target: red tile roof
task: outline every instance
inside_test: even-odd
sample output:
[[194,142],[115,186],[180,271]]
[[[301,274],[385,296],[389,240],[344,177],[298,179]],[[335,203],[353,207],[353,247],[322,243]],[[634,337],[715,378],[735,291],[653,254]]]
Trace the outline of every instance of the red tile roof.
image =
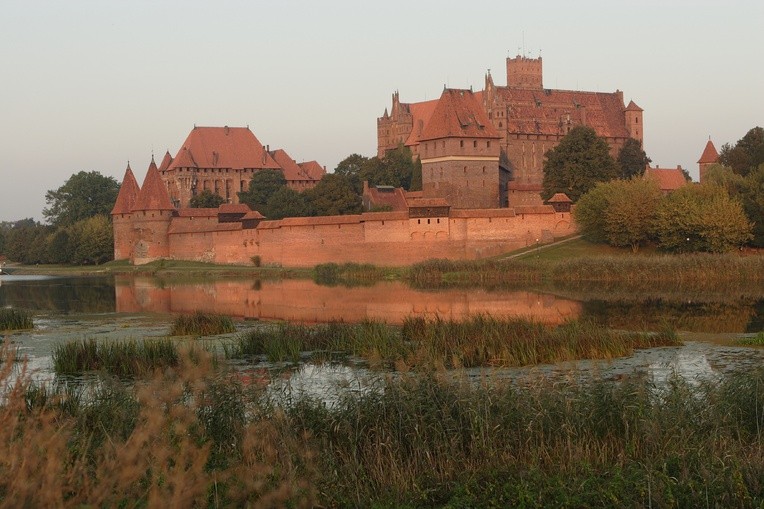
[[714,145],[710,139],[709,139],[701,156],[698,162],[699,164],[712,163],[716,163],[719,159],[719,155]]
[[499,134],[493,126],[485,111],[470,90],[445,89],[442,94],[421,136],[420,140],[429,140],[454,137],[481,138],[500,138]]
[[183,168],[221,168],[242,169],[246,168],[263,169],[280,169],[279,165],[275,162],[249,128],[243,127],[229,127],[194,127],[178,152],[168,169]]
[[625,109],[625,111],[638,111],[640,112],[645,111],[637,105],[635,104],[633,100],[631,100]]
[[660,168],[658,167],[652,168],[648,166],[645,171],[644,178],[652,178],[656,180],[661,191],[668,192],[673,191],[687,184],[687,183],[680,165],[676,168]]
[[133,208],[134,211],[143,211],[154,210],[158,211],[171,210],[175,210],[172,204],[166,187],[160,176],[152,157],[152,162],[150,165]]
[[370,208],[375,207],[389,207],[393,211],[403,211],[407,210],[407,202],[403,188],[395,188],[389,189],[389,186],[384,186],[380,188],[371,185],[369,188],[364,190],[364,201],[368,201]]
[[224,214],[233,214],[238,213],[245,214],[251,211],[249,206],[243,203],[235,204],[224,203],[219,206],[218,212]]
[[548,199],[546,203],[572,203],[572,200],[564,193],[556,193],[549,199]]
[[326,173],[325,168],[320,165],[317,161],[313,160],[314,161],[310,161],[298,163],[298,165],[311,179],[316,180],[321,180]]
[[260,212],[251,210],[245,214],[242,218],[242,220],[264,219],[265,219],[265,215],[264,217]]
[[549,89],[539,90],[497,87],[497,92],[508,105],[507,128],[510,134],[527,133],[531,134],[564,135],[568,125],[587,125],[593,128],[599,136],[629,138],[629,133],[625,125],[623,100],[620,93],[585,92]]
[[173,159],[168,150],[164,156],[160,165],[159,168],[160,171],[167,170],[170,166],[173,160]]
[[133,173],[128,163],[122,183],[114,206],[111,212],[112,215],[121,214],[127,214],[132,211],[140,190]]
[[440,207],[450,207],[449,203],[443,198],[421,198],[409,200],[408,205],[411,208],[417,208]]
[[429,121],[436,106],[439,101],[438,99],[416,103],[400,104],[412,115],[413,123],[413,127],[404,145],[409,146],[418,144],[424,130],[424,126],[428,125]]
[[278,149],[269,153],[274,160],[281,168],[287,182],[294,181],[298,181],[311,180],[308,175],[304,173],[302,169],[297,164],[283,149]]
[[214,208],[183,208],[178,210],[178,217],[198,217],[217,218],[218,213],[218,209]]

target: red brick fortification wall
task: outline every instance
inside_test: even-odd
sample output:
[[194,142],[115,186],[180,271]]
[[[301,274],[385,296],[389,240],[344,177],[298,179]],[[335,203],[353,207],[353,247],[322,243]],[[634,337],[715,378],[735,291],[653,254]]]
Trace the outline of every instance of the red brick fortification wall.
[[337,320],[355,322],[371,319],[398,324],[411,315],[460,320],[476,314],[489,314],[493,316],[521,316],[547,323],[560,323],[580,316],[581,306],[577,302],[552,296],[528,292],[497,292],[450,290],[432,292],[413,289],[399,282],[381,284],[370,287],[345,288],[320,286],[309,280],[264,281],[254,284],[250,281],[216,281],[204,284],[186,285],[164,285],[161,289],[157,282],[149,278],[137,278],[117,284],[117,311],[122,312],[191,313],[202,311],[242,318],[276,320],[286,320],[310,323]]
[[175,259],[237,264],[251,264],[256,255],[263,265],[278,265],[290,267],[310,267],[323,263],[369,263],[382,266],[402,266],[433,258],[462,259],[477,259],[532,245],[550,242],[555,238],[572,234],[575,230],[569,213],[554,213],[550,207],[541,207],[535,212],[512,209],[462,210],[452,211],[451,217],[410,219],[399,213],[388,213],[322,218],[292,218],[280,221],[262,222],[257,229],[243,230],[240,224],[216,225],[215,230],[200,226],[198,230],[177,227],[174,222],[169,237],[169,257]]
[[168,232],[173,218],[171,211],[141,211],[132,213],[133,221],[133,237],[134,241],[132,253],[132,263],[137,264],[144,264],[159,259],[172,257],[170,249]]
[[114,260],[123,260],[130,259],[134,243],[135,243],[133,225],[131,214],[119,214],[113,216],[114,246]]

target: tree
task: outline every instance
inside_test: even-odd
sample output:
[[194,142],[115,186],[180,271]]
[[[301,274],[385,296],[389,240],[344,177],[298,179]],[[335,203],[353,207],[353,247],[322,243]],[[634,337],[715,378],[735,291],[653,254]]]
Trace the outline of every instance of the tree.
[[652,179],[645,179],[641,177],[635,177],[630,180],[615,180],[605,184],[609,189],[608,203],[604,219],[606,236],[609,244],[618,247],[630,247],[633,252],[637,252],[640,247],[649,241],[653,230],[655,218],[662,195],[657,182]]
[[281,219],[287,217],[303,217],[312,215],[312,208],[311,204],[304,194],[287,187],[284,187],[277,190],[269,199],[265,207],[268,212],[267,219]]
[[219,195],[207,189],[205,189],[200,193],[192,197],[189,204],[191,208],[218,208],[221,204],[225,203],[225,199]]
[[99,215],[77,222],[68,229],[71,244],[74,248],[73,256],[71,262],[77,264],[100,264],[113,259],[114,246],[113,229],[109,218],[103,215]]
[[81,220],[98,215],[109,216],[118,195],[120,184],[112,177],[106,177],[95,171],[89,172],[82,171],[73,175],[59,189],[47,191],[45,199],[49,207],[43,210],[43,214],[50,224],[58,227],[71,225]]
[[574,216],[584,237],[591,241],[604,242],[617,247],[630,247],[634,253],[651,239],[657,209],[662,197],[659,187],[655,181],[637,176],[629,180],[615,180],[605,183],[597,183],[594,188],[582,196],[574,210]]
[[643,149],[641,142],[633,138],[629,138],[619,152],[617,159],[617,163],[621,173],[621,177],[625,179],[643,175],[646,167],[651,161]]
[[728,143],[723,145],[719,155],[719,162],[723,165],[731,168],[735,173],[745,176],[755,169],[760,165],[764,163],[764,129],[758,126],[751,129],[733,146]]
[[752,225],[748,220],[739,201],[731,198],[723,188],[715,185],[705,184],[697,186],[685,186],[673,192],[663,199],[658,208],[654,227],[659,247],[668,251],[680,253],[700,251],[705,252],[725,252],[740,246],[750,240]]
[[558,192],[567,194],[570,199],[575,202],[598,182],[602,182],[617,178],[618,174],[618,168],[616,163],[610,155],[607,142],[596,134],[592,128],[585,126],[577,126],[570,131],[560,142],[557,146],[547,152],[543,167],[544,171],[542,198],[547,199]]
[[731,198],[739,200],[748,219],[753,225],[751,245],[758,247],[764,247],[764,162],[756,169],[751,171],[744,177],[734,172],[731,168],[716,164],[709,167],[706,174],[705,181],[723,188]]
[[49,263],[60,264],[70,263],[73,258],[73,250],[71,246],[71,241],[69,233],[70,227],[62,227],[57,229],[49,235],[46,241],[47,249],[47,257]]
[[361,194],[363,181],[361,176],[365,173],[365,169],[369,164],[370,158],[354,153],[339,162],[334,171],[334,174],[343,176],[349,180],[357,194]]
[[328,215],[359,214],[362,210],[362,205],[360,196],[355,192],[349,179],[341,175],[331,174],[326,174],[316,186],[316,187],[305,192],[312,205],[315,214],[323,216]]
[[281,170],[259,170],[253,176],[249,184],[249,189],[238,193],[240,202],[246,204],[253,210],[255,210],[268,217],[266,205],[271,196],[278,190],[286,186],[286,180]]

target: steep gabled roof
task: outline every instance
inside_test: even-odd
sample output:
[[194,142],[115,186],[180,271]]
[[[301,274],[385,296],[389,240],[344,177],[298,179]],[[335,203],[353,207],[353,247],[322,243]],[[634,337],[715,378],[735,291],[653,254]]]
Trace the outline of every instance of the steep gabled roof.
[[555,193],[551,198],[546,201],[546,203],[572,203],[572,200],[564,193]]
[[279,165],[275,162],[249,128],[245,127],[194,127],[186,139],[178,153],[167,169],[171,169],[188,167],[195,168],[219,168],[242,169],[246,168],[261,169],[280,169]]
[[411,131],[405,143],[405,146],[412,146],[418,144],[424,131],[424,126],[428,125],[430,119],[439,101],[436,99],[433,100],[415,103],[403,104],[412,116],[413,122]]
[[625,109],[625,111],[636,111],[640,112],[645,111],[637,105],[636,104],[633,100],[631,100]]
[[500,138],[500,136],[488,118],[485,111],[470,90],[450,89],[445,89],[442,94],[422,134],[420,141],[456,137],[477,138]]
[[396,188],[389,186],[371,186],[364,189],[364,197],[368,203],[370,208],[381,207],[387,206],[393,211],[407,210],[408,205],[403,188]]
[[160,165],[159,168],[160,171],[167,170],[170,166],[173,160],[173,159],[168,150],[164,156]]
[[314,160],[300,163],[297,164],[302,170],[305,173],[313,180],[317,181],[322,179],[326,172],[325,168],[320,165],[317,161]]
[[698,162],[699,164],[714,163],[718,162],[719,158],[719,155],[714,145],[710,139],[709,139],[701,156]]
[[587,92],[552,89],[535,90],[505,87],[496,87],[497,93],[508,106],[506,124],[509,134],[530,134],[563,135],[567,133],[567,128],[576,125],[586,125],[593,128],[599,136],[627,138],[631,135],[625,125],[623,100],[620,93]]
[[293,159],[282,149],[278,149],[269,153],[282,170],[285,178],[287,182],[293,181],[310,180],[309,176],[305,174]]
[[133,207],[133,211],[153,211],[174,210],[167,190],[160,176],[152,157],[152,162],[150,165],[143,183],[135,203]]
[[139,187],[132,171],[128,163],[122,183],[114,206],[111,212],[112,215],[121,214],[127,214],[131,213],[140,191]]

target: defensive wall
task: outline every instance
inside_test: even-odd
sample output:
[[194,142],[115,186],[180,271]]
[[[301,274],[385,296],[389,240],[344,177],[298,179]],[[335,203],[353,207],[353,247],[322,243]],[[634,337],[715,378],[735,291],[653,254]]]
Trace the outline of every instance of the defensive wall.
[[[246,228],[242,222],[218,222],[209,209],[184,209],[175,214],[156,217],[150,222],[125,217],[115,223],[115,246],[122,258],[129,257],[136,265],[160,258],[230,264],[251,264],[257,256],[261,264],[294,267],[310,267],[323,263],[369,263],[382,266],[402,266],[433,258],[464,260],[485,258],[523,247],[550,242],[556,238],[575,233],[575,228],[569,212],[557,212],[550,206],[494,209],[452,209],[446,217],[410,217],[409,212],[373,212],[356,215],[282,219],[277,221],[261,221],[253,228]],[[147,243],[167,248],[155,250]]]

